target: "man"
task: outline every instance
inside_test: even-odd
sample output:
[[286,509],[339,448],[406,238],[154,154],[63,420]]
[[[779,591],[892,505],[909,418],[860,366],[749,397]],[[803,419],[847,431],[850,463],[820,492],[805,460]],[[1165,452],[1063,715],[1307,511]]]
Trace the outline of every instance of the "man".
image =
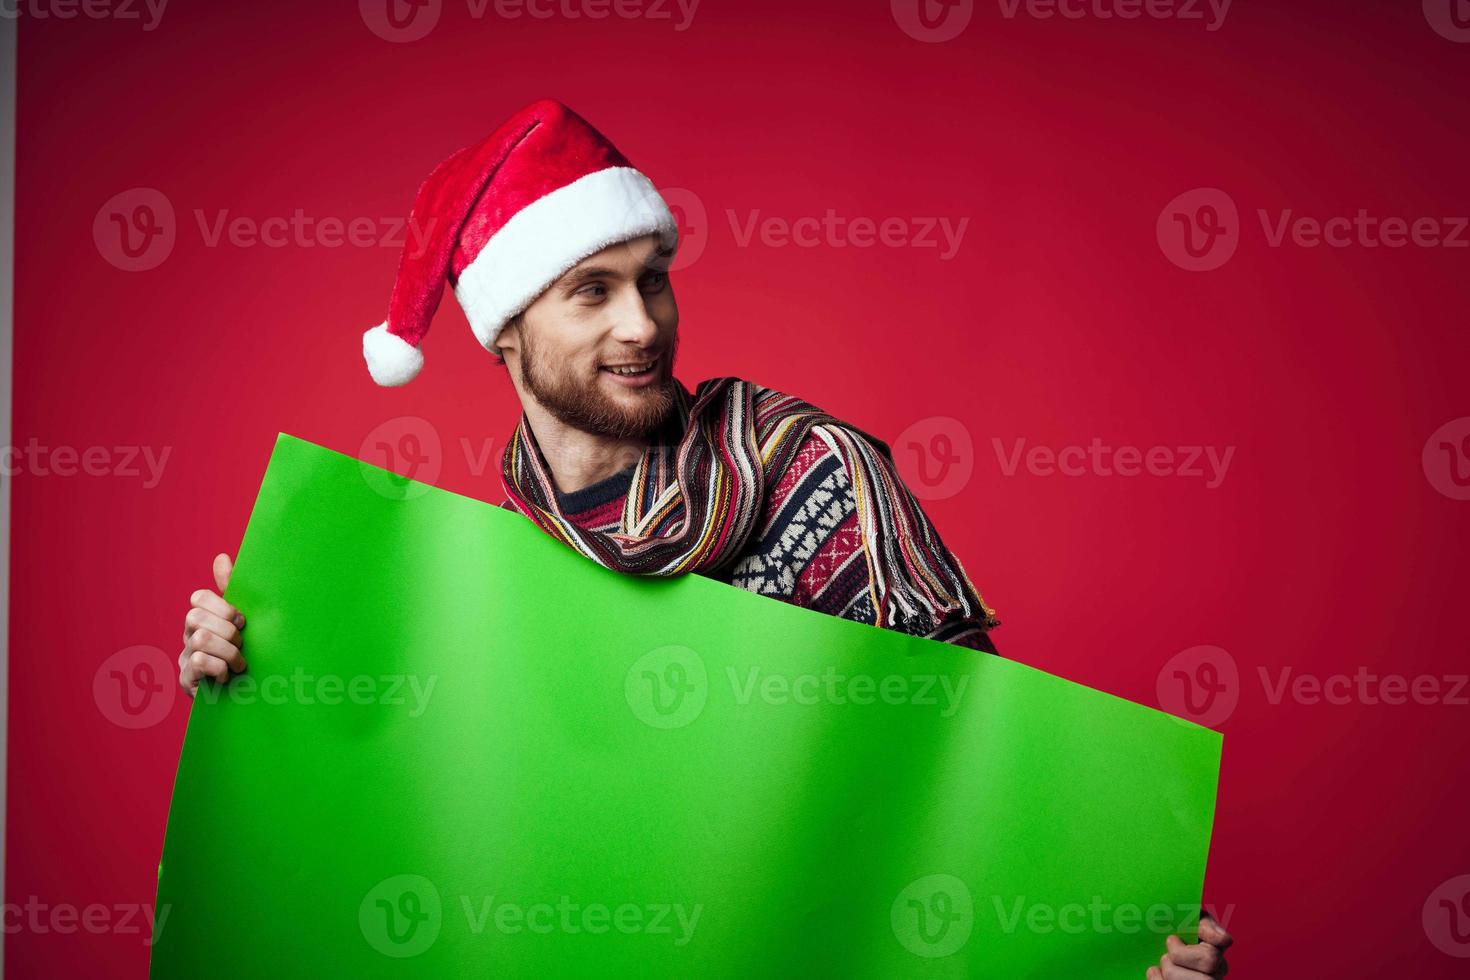
[[[420,347],[448,280],[480,342],[506,366],[524,412],[501,460],[508,505],[592,560],[627,573],[663,576],[696,573],[837,616],[994,653],[988,634],[997,621],[898,475],[886,444],[799,399],[737,378],[712,378],[690,394],[674,377],[679,315],[667,269],[677,246],[676,222],[657,190],[599,132],[558,102],[542,101],[525,108],[484,141],[461,150],[437,167],[417,193],[412,218],[432,232],[421,250],[403,252],[386,321],[364,334],[364,358],[378,384],[405,385],[424,365]],[[223,682],[245,668],[240,639],[245,617],[216,593],[202,590],[193,594],[180,661],[180,683],[192,694],[204,677]],[[1214,943],[1172,946],[1160,966],[1167,980],[1223,975],[1223,929]],[[230,560],[220,554],[213,570],[221,594],[229,580]]]

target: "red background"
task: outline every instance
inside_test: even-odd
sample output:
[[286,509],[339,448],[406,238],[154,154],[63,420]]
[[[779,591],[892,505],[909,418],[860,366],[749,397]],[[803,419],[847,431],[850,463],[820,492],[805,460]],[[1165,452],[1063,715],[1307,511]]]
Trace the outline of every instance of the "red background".
[[[1470,869],[1463,773],[1470,707],[1272,702],[1257,672],[1463,674],[1468,504],[1437,492],[1420,463],[1426,440],[1442,424],[1467,415],[1467,249],[1269,246],[1255,212],[1447,218],[1466,214],[1464,97],[1470,50],[1431,31],[1419,4],[1236,3],[1217,32],[1183,19],[1036,18],[981,2],[957,39],[924,44],[901,31],[887,3],[702,2],[686,31],[669,19],[475,18],[452,0],[426,39],[392,44],[369,31],[355,3],[176,3],[151,32],[134,21],[22,17],[20,28],[14,443],[51,447],[140,446],[171,453],[156,488],[130,476],[15,475],[5,900],[77,905],[150,902],[188,700],[167,687],[168,717],[139,731],[113,725],[92,681],[108,656],[143,643],[174,657],[189,591],[208,584],[211,555],[236,548],[277,430],[371,458],[374,428],[403,415],[441,440],[439,485],[499,502],[498,454],[519,413],[512,390],[448,299],[425,346],[427,369],[407,389],[376,389],[361,363],[360,331],[382,320],[398,255],[393,247],[208,246],[195,215],[402,218],[428,170],[533,97],[560,97],[599,126],[657,183],[697,194],[709,217],[685,232],[704,252],[674,277],[682,315],[681,380],[733,373],[800,395],[888,440],[930,417],[952,417],[974,476],[928,511],[1004,622],[995,639],[1005,655],[1131,699],[1156,705],[1170,657],[1204,643],[1226,649],[1236,663],[1218,816],[1205,896],[1241,939],[1233,958],[1238,976],[1462,976],[1466,962],[1435,949],[1420,918],[1432,890]],[[1235,446],[1226,479],[1006,474],[993,445]],[[970,218],[958,255],[945,262],[934,248],[738,244],[729,218],[822,216],[829,207],[845,218]],[[9,975],[144,976],[148,954],[138,935],[21,931],[5,937]],[[1168,261],[1154,233],[1166,203],[1199,186],[1223,189],[1240,209],[1238,251],[1217,271],[1187,272]],[[92,234],[100,208],[133,187],[160,190],[177,214],[174,250],[151,271],[117,269]]]

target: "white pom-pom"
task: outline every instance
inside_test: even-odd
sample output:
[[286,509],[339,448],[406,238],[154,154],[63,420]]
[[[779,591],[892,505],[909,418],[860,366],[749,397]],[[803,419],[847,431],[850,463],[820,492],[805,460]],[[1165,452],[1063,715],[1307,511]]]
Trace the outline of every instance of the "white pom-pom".
[[389,332],[386,321],[364,332],[363,343],[364,357],[373,380],[381,386],[399,386],[407,383],[417,376],[424,363],[424,357],[418,348]]

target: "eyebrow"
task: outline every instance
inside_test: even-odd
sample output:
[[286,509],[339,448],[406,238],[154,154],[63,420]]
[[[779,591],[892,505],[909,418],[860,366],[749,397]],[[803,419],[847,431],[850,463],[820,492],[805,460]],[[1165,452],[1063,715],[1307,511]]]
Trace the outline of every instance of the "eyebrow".
[[577,287],[590,280],[609,277],[616,277],[617,273],[611,269],[599,266],[586,266],[573,269],[560,278],[557,284],[559,288],[569,289]]
[[[591,280],[602,278],[618,278],[622,274],[618,271],[604,266],[583,266],[572,269],[557,281],[556,288],[567,290],[572,290]],[[668,249],[661,249],[652,255],[639,274],[641,275],[649,271],[666,272],[668,263],[672,255],[672,251]]]

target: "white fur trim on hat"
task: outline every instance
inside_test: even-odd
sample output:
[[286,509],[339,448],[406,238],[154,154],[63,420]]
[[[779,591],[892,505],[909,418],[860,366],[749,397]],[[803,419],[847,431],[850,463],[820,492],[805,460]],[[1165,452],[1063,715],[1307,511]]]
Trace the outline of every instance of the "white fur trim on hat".
[[406,384],[418,374],[424,363],[424,356],[419,349],[396,335],[389,332],[386,321],[365,332],[363,336],[363,353],[372,378],[377,384],[385,386],[397,386]]
[[493,351],[495,339],[507,321],[524,310],[553,282],[585,258],[613,244],[656,232],[670,248],[677,245],[678,227],[665,201],[648,178],[631,167],[611,167],[586,175],[525,206],[499,229],[461,274],[453,290],[479,342]]

